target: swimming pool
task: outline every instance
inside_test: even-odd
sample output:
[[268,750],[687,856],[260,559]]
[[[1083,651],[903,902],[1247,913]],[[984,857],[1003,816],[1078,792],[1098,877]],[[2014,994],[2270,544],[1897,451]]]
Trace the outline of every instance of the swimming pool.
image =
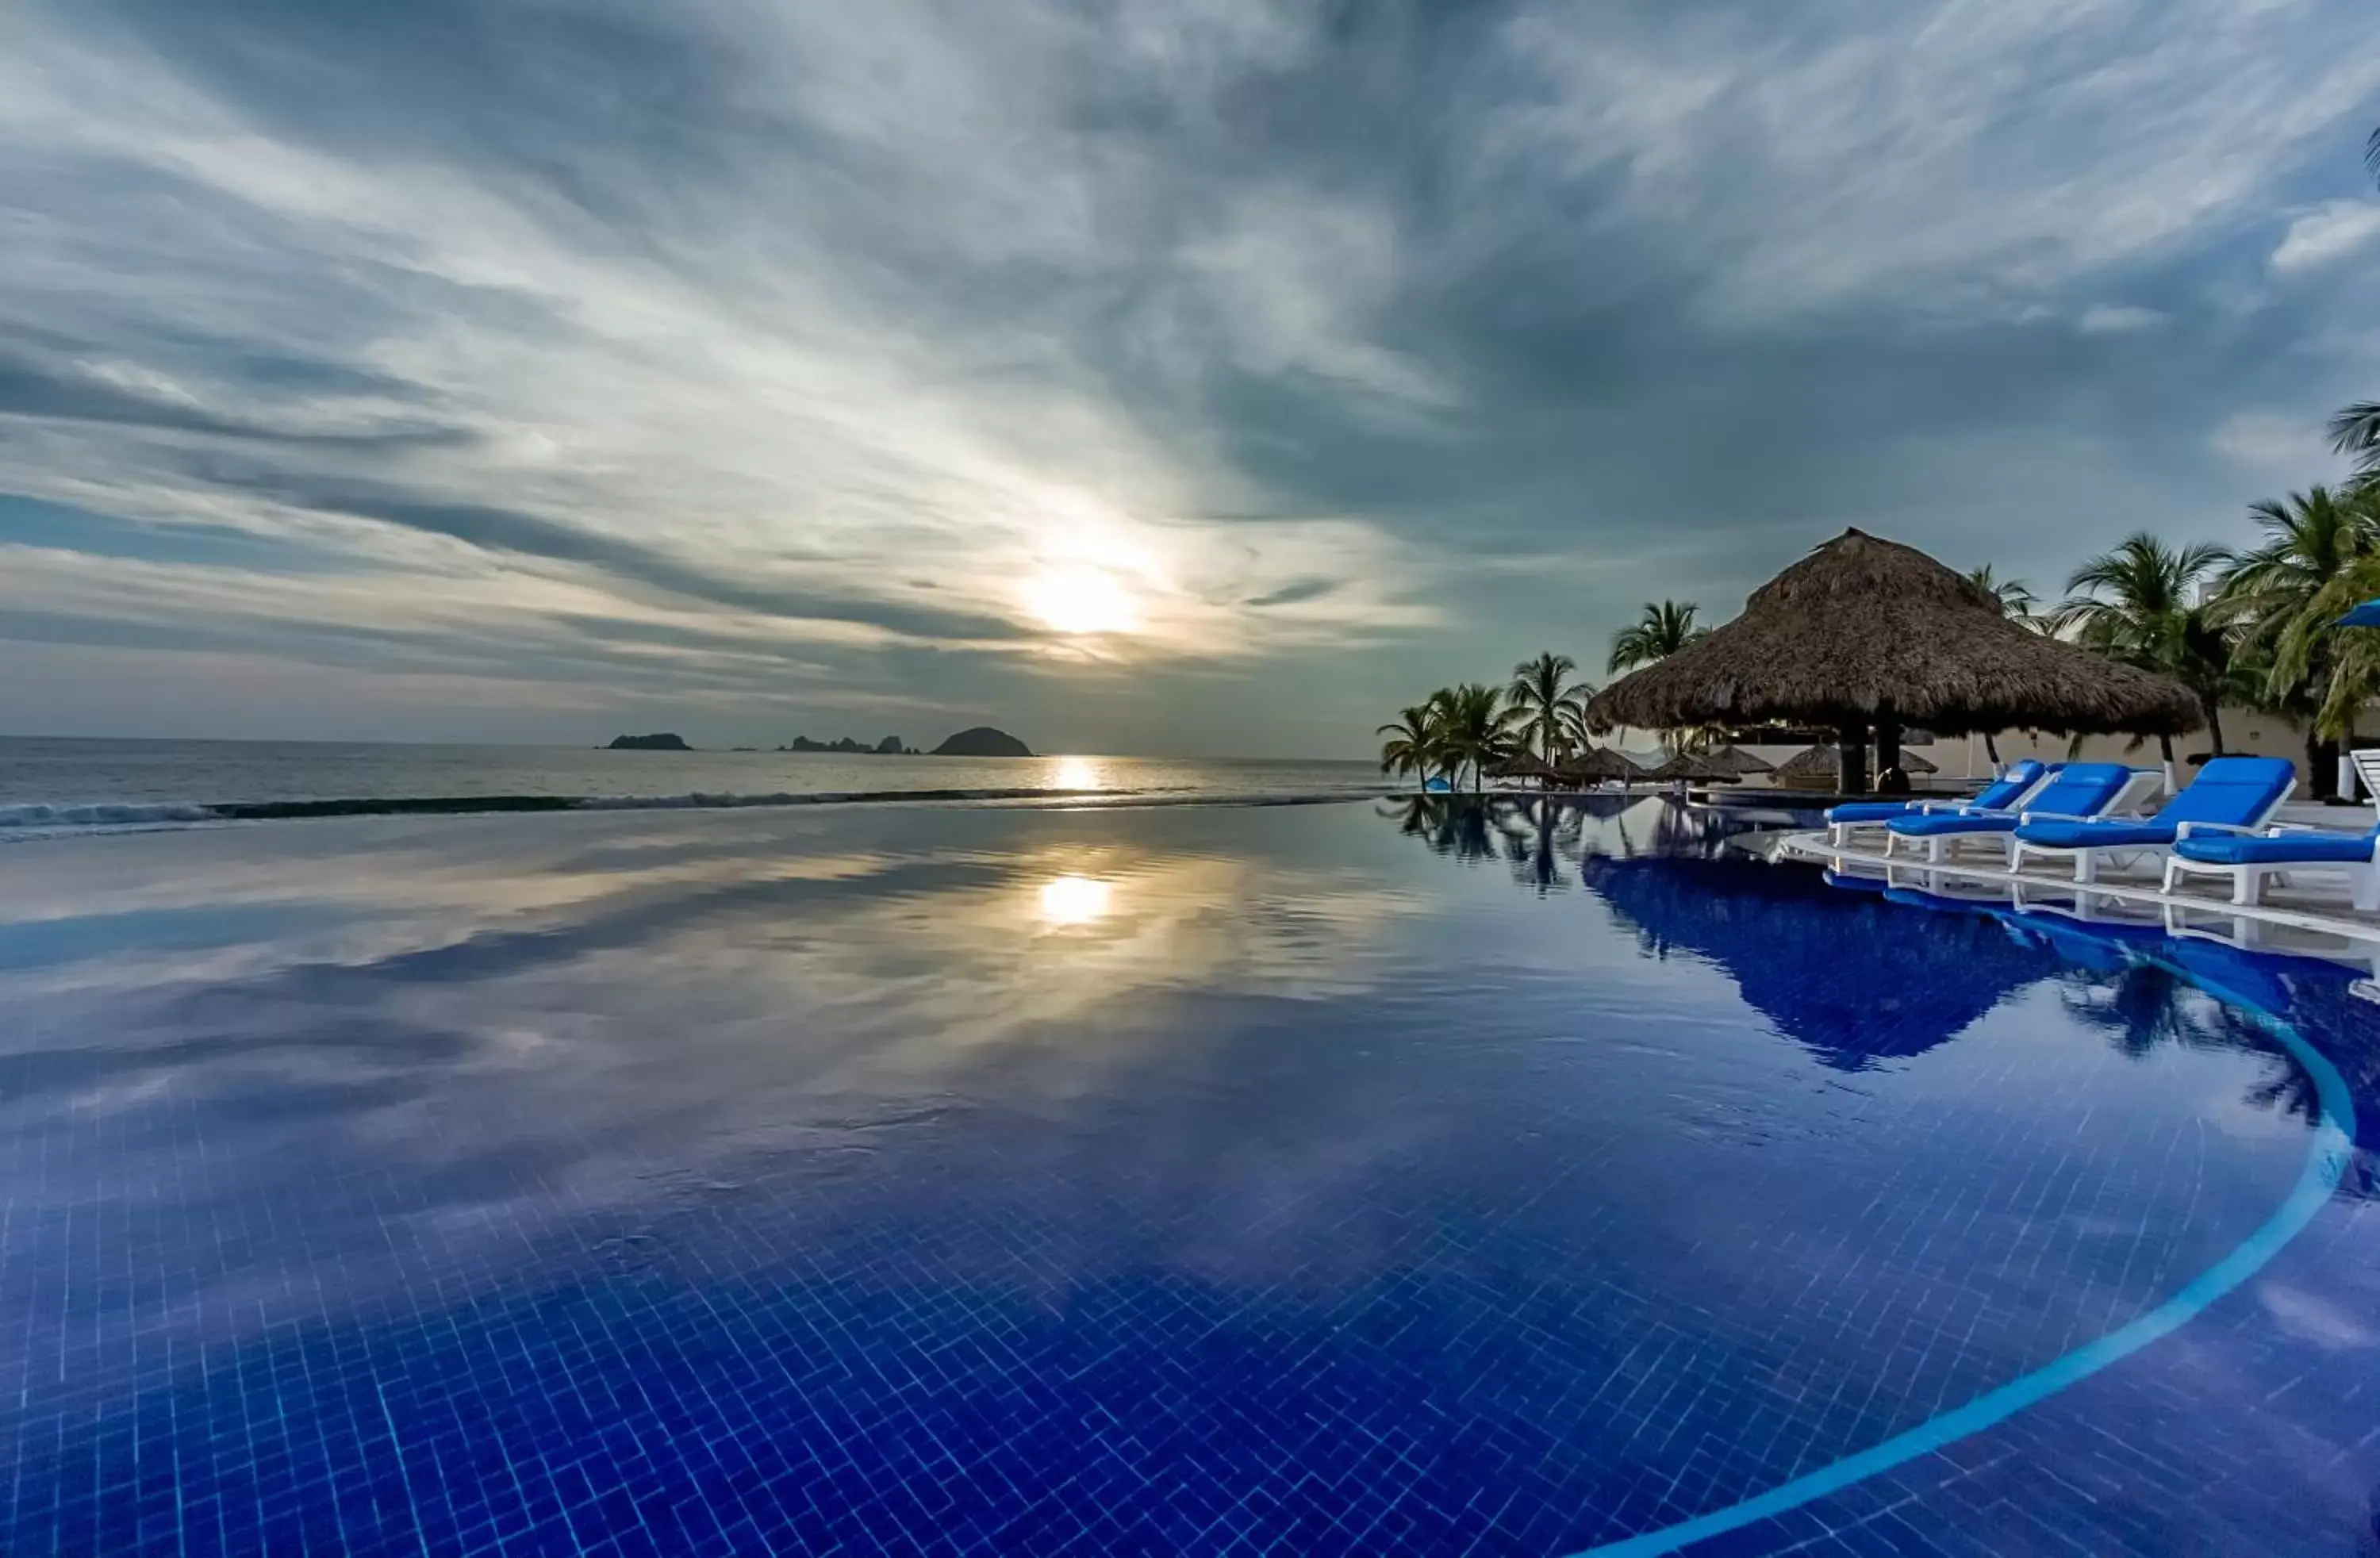
[[2380,1118],[2380,1015],[2325,967],[1841,892],[1801,870],[1724,858],[1687,814],[1656,801],[1477,812],[1406,804],[1042,811],[952,808],[285,824],[26,845],[0,856],[0,1442],[9,1453],[0,1551],[49,1552],[2354,1552],[2380,1473],[2380,1236],[2353,1121]]

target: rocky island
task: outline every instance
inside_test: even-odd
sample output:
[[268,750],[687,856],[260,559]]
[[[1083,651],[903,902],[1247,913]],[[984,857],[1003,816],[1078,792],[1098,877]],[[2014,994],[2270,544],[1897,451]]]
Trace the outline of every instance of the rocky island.
[[933,749],[930,755],[941,756],[1010,758],[1031,758],[1034,754],[1025,743],[1005,732],[990,726],[977,726],[953,735]]
[[657,733],[641,736],[621,735],[609,743],[609,749],[631,750],[688,751],[692,749],[681,736],[673,733]]

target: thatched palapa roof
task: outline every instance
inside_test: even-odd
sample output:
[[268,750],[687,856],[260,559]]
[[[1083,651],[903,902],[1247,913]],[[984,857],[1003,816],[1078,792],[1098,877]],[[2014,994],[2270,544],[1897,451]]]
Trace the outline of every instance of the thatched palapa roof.
[[1645,774],[1647,779],[1658,781],[1691,781],[1725,782],[1740,777],[1738,771],[1705,754],[1680,752]]
[[1830,783],[1837,779],[1840,759],[1839,749],[1831,746],[1815,746],[1792,756],[1774,770],[1772,778],[1780,785],[1822,778]]
[[2094,733],[2176,734],[2201,723],[2194,697],[2180,683],[2029,629],[2004,616],[1990,593],[1919,551],[1853,529],[1822,545],[1753,593],[1741,615],[1681,651],[1610,684],[1587,703],[1587,716],[1594,728],[1661,729],[1779,721],[1842,724],[1889,716],[1950,735],[2017,727]]
[[1557,770],[1531,753],[1520,751],[1488,766],[1486,771],[1486,777],[1497,779],[1560,780],[1562,776]]
[[1734,745],[1728,745],[1703,755],[1714,767],[1725,770],[1730,778],[1740,778],[1752,774],[1773,773],[1774,766],[1759,757]]
[[[1822,779],[1831,784],[1838,778],[1840,748],[1831,745],[1818,745],[1800,752],[1774,770],[1773,777],[1779,785],[1790,785],[1797,781]],[[1900,765],[1903,773],[1911,774],[1932,774],[1939,772],[1938,767],[1924,757],[1905,748],[1900,753]]]
[[1645,777],[1645,770],[1615,748],[1604,747],[1591,749],[1566,761],[1560,767],[1561,777],[1569,782],[1591,784],[1609,781],[1625,783]]

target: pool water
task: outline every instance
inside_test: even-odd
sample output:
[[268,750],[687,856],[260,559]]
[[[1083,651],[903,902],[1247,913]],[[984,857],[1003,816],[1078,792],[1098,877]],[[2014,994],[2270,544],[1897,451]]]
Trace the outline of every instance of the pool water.
[[1579,1553],[1584,1552],[2351,1552],[2380,1537],[2380,1241],[2353,1119],[2380,1117],[2380,1016],[2325,967],[1897,901],[1730,856],[1687,813],[1656,800],[1588,809],[1406,803],[1106,812],[931,808],[274,824],[22,845],[0,858],[0,1552],[45,1552]]

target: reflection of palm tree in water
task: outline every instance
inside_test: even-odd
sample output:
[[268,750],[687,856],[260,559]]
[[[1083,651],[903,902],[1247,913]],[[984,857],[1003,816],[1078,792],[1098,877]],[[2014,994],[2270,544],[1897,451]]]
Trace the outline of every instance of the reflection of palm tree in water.
[[1516,882],[1535,885],[1540,895],[1569,885],[1560,870],[1560,861],[1566,856],[1575,858],[1585,825],[1585,816],[1577,808],[1542,799],[1500,807],[1496,821]]
[[2261,1047],[2247,1037],[2257,1030],[2237,1013],[2206,998],[2176,971],[2154,963],[2135,963],[2110,973],[2076,970],[2060,976],[2059,1004],[2082,1023],[2105,1034],[2119,1053],[2138,1060],[2167,1045],[2196,1050]]
[[[2266,1075],[2241,1096],[2249,1106],[2313,1124],[2324,1117],[2319,1090],[2314,1079],[2253,1016],[2197,987],[2186,974],[2160,962],[2139,961],[2112,971],[2070,971],[2061,975],[2060,1003],[2078,1021],[2106,1033],[2113,1046],[2128,1058],[2143,1059],[2166,1045],[2201,1052],[2230,1051],[2256,1054],[2267,1064]],[[2293,1009],[2313,1004],[2313,991],[2301,986],[2288,997]],[[2379,1077],[2366,1077],[2352,1091],[2368,1097]],[[2195,953],[2205,949],[2191,943],[2180,943]]]
[[1446,796],[1415,796],[1392,803],[1382,814],[1398,820],[1400,834],[1421,839],[1433,852],[1465,861],[1493,859],[1500,855],[1488,822],[1488,805],[1467,797]]

